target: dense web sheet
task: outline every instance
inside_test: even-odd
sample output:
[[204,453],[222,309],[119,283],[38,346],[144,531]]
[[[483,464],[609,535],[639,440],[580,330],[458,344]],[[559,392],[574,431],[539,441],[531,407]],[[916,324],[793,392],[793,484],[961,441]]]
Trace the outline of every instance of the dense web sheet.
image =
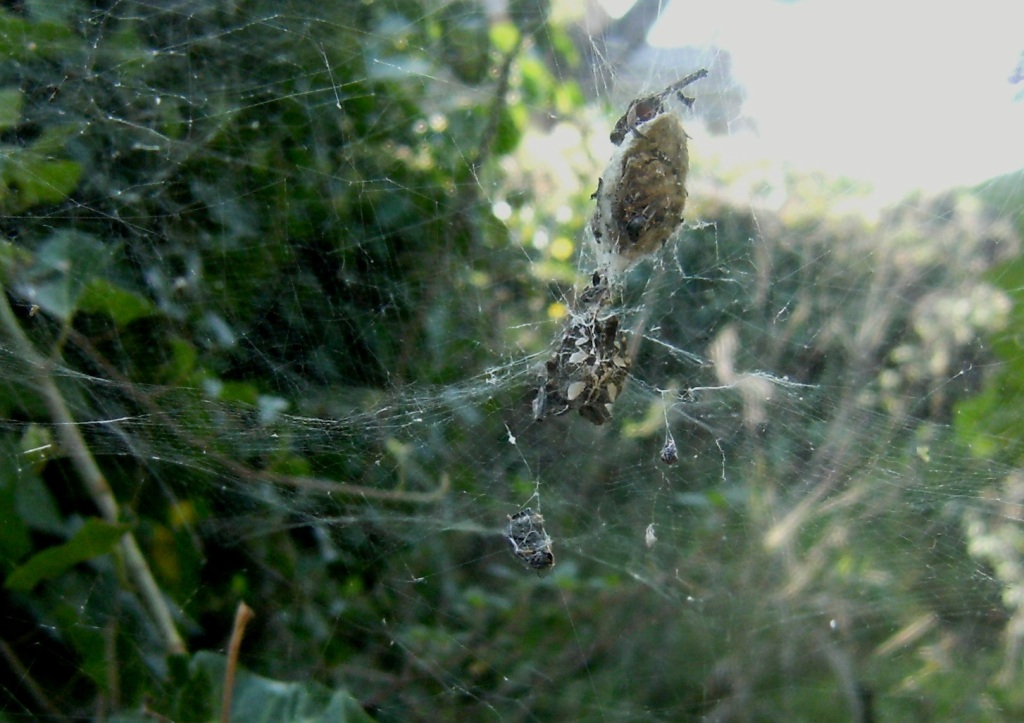
[[[334,704],[384,720],[759,720],[1012,719],[1020,714],[1024,607],[1020,407],[1021,174],[937,195],[914,194],[871,216],[858,212],[865,184],[800,170],[727,167],[708,150],[753,127],[724,48],[694,48],[639,67],[629,64],[650,21],[574,15],[563,3],[385,2],[368,3],[22,2],[0,11],[6,55],[0,92],[0,194],[3,280],[0,504],[5,515],[2,713],[12,719],[73,715],[194,715],[201,672],[223,668],[208,652],[177,663],[167,652],[223,651],[239,600],[255,610],[240,661],[267,679],[294,681],[315,716]],[[266,708],[270,688],[247,676],[238,683]],[[703,67],[710,72],[679,95],[671,84]],[[630,105],[669,87],[665,108]]]

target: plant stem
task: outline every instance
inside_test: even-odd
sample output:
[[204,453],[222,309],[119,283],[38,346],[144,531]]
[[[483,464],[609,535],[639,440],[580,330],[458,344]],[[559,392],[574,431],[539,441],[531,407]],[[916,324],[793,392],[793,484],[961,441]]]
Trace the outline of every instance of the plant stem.
[[255,616],[254,611],[242,600],[237,608],[229,645],[222,698],[221,723],[226,723],[230,721],[233,697],[233,691],[239,653],[246,626]]
[[[22,329],[9,304],[4,287],[0,285],[0,328],[13,347],[14,352],[38,383],[38,389],[50,414],[58,438],[104,519],[113,523],[120,522],[120,513],[116,498],[94,458],[50,373],[51,364],[40,355]],[[175,626],[171,613],[133,534],[128,531],[120,541],[124,563],[148,606],[163,637],[169,654],[181,654],[186,652],[185,644]]]

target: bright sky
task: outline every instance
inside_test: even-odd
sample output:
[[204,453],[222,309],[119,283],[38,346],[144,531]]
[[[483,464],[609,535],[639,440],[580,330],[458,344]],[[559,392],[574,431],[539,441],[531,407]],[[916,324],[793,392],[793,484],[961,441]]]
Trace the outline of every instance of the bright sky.
[[734,78],[749,92],[744,109],[760,126],[757,140],[744,145],[763,158],[871,181],[880,195],[899,196],[916,187],[931,190],[974,183],[1024,167],[1024,102],[1012,100],[1021,87],[1008,82],[1024,47],[1024,0],[945,2],[862,0],[856,2],[751,0],[665,1],[670,3],[648,40],[657,47],[715,45],[732,53]]

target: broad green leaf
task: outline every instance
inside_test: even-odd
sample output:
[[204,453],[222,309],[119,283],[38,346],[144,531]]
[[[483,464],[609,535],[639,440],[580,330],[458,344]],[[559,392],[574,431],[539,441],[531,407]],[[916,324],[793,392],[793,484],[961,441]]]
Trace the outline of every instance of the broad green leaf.
[[72,230],[65,229],[56,232],[41,246],[31,267],[25,270],[13,285],[19,294],[27,301],[37,304],[48,313],[66,321],[71,319],[78,308],[79,301],[87,285],[96,277],[109,261],[109,249],[93,236]]
[[507,107],[500,113],[494,143],[494,153],[501,155],[511,153],[518,145],[522,136],[522,130],[528,121],[526,109],[520,105],[513,107]]
[[28,62],[41,58],[52,58],[67,57],[68,53],[81,50],[82,45],[64,24],[51,22],[30,22],[7,10],[0,10],[0,58],[22,62]]
[[8,163],[5,175],[18,190],[17,201],[12,211],[21,211],[43,203],[55,203],[65,199],[77,186],[82,174],[83,169],[78,163],[68,160],[51,160],[34,153],[18,154],[16,161]]
[[20,464],[30,465],[40,469],[50,460],[64,455],[53,438],[52,429],[48,426],[32,423],[27,426],[22,434],[19,447]]
[[[31,469],[18,471],[13,464],[0,465],[0,530],[0,562],[6,566],[25,556],[31,549],[28,527],[18,511],[18,488],[26,475],[34,475]],[[17,459],[18,451],[9,441],[4,440],[0,442],[0,454],[7,460]]]
[[507,53],[511,51],[519,40],[520,36],[518,28],[510,22],[502,22],[493,24],[491,31],[491,41],[496,48],[503,53]]
[[79,301],[79,310],[87,312],[108,314],[120,328],[140,318],[154,315],[157,310],[146,298],[115,285],[103,278],[95,277],[90,280]]
[[[1005,213],[1007,209],[1020,209],[1024,204],[1024,169],[1014,171],[993,179],[988,180],[976,187],[974,192],[997,214]],[[1024,235],[1024,215],[1017,213],[1012,213],[1008,216],[1015,224],[1019,234]]]
[[[332,690],[316,682],[303,683],[274,680],[240,669],[236,672],[230,721],[245,723],[372,723],[372,719],[346,689]],[[178,691],[190,690],[190,695],[176,695],[172,710],[159,711],[175,720],[184,721],[211,720],[210,711],[220,711],[226,660],[223,655],[202,651],[195,655],[189,663],[187,672],[179,670],[174,673]],[[111,720],[119,722],[150,720],[140,716],[122,715]]]
[[17,475],[15,479],[15,511],[18,519],[31,529],[61,536],[68,534],[66,524],[53,497],[38,474],[49,461],[63,455],[55,441],[50,427],[33,423],[26,427],[17,449],[13,451],[12,459],[17,459]]
[[91,517],[69,542],[46,549],[33,556],[9,575],[5,583],[7,589],[23,591],[30,591],[40,582],[57,577],[79,563],[110,552],[129,528],[125,525],[116,525]]
[[[31,264],[32,260],[32,256],[30,252],[4,239],[0,241],[0,268],[4,273],[9,274],[21,266],[26,266]],[[10,274],[6,280],[11,281]]]
[[528,104],[545,102],[551,97],[557,82],[549,70],[540,59],[527,57],[518,61],[521,69],[520,86],[521,93]]
[[37,22],[41,21],[53,23],[66,24],[71,17],[75,10],[74,3],[67,0],[25,0],[25,7],[30,18]]
[[22,92],[17,88],[4,88],[0,90],[0,130],[5,130],[14,126],[20,121],[22,111],[23,99]]
[[10,484],[13,488],[14,501],[13,516],[0,515],[0,520],[5,520],[4,525],[24,525],[28,529],[41,531],[60,536],[67,536],[67,527],[54,499],[39,474],[49,461],[63,455],[54,440],[50,427],[33,423],[26,427],[17,446],[10,449],[9,459],[16,461],[14,465],[0,466],[0,484]]
[[168,383],[181,383],[191,375],[195,369],[198,361],[198,354],[194,346],[185,340],[178,338],[171,338],[168,343],[170,353],[163,365],[162,374]]
[[[109,649],[103,629],[95,625],[87,624],[83,618],[83,613],[88,614],[81,606],[62,600],[55,607],[52,613],[55,628],[62,631],[62,636],[78,654],[76,665],[79,672],[85,674],[100,690],[105,689],[110,679],[108,673],[111,665],[116,665],[117,661],[106,654]],[[91,588],[91,594],[105,597],[104,593],[110,594],[113,581],[108,578],[96,582]],[[88,581],[84,575],[72,576],[68,586],[61,586],[61,591],[66,592],[74,599],[71,593]]]
[[25,152],[34,154],[45,160],[53,156],[64,152],[69,142],[83,130],[81,126],[66,123],[61,125],[47,127],[42,132],[25,150]]
[[16,511],[19,518],[31,529],[57,535],[66,534],[66,524],[64,519],[61,515],[55,499],[40,477],[33,472],[24,471],[18,484],[15,496]]
[[83,172],[82,166],[76,162],[62,158],[69,141],[80,129],[71,125],[49,126],[28,146],[0,146],[0,199],[6,212],[16,213],[41,203],[56,203],[66,198],[77,186]]
[[118,68],[119,78],[124,79],[138,77],[152,64],[154,56],[146,48],[134,26],[129,23],[121,23],[116,31],[107,38],[102,48],[106,60]]
[[585,104],[586,100],[582,90],[578,84],[574,83],[562,83],[555,87],[553,96],[556,109],[561,113],[568,114],[579,109]]
[[[304,721],[311,723],[318,721],[341,723],[350,722],[360,723],[373,721],[346,690],[332,691],[324,686],[314,682],[301,683],[272,680],[240,669],[235,680],[231,720],[247,723],[287,723],[291,721]],[[226,665],[226,657],[201,651],[194,658],[193,664],[209,673],[213,680],[222,682]],[[218,701],[220,696],[220,686],[218,686]]]

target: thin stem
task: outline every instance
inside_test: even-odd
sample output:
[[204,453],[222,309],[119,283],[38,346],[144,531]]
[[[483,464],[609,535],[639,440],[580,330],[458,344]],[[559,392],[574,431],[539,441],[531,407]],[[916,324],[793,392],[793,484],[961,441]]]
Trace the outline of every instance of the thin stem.
[[[119,506],[107,481],[95,460],[50,373],[51,364],[41,357],[18,323],[7,299],[4,287],[0,283],[0,328],[28,370],[37,376],[38,389],[48,410],[61,446],[70,459],[103,517],[109,522],[116,523],[120,521]],[[121,550],[124,562],[156,622],[170,654],[181,654],[186,652],[185,644],[175,626],[171,613],[133,534],[128,531],[121,540]]]
[[226,723],[230,721],[233,696],[233,691],[240,648],[246,626],[255,616],[254,611],[242,600],[237,608],[229,645],[222,697],[221,723]]

